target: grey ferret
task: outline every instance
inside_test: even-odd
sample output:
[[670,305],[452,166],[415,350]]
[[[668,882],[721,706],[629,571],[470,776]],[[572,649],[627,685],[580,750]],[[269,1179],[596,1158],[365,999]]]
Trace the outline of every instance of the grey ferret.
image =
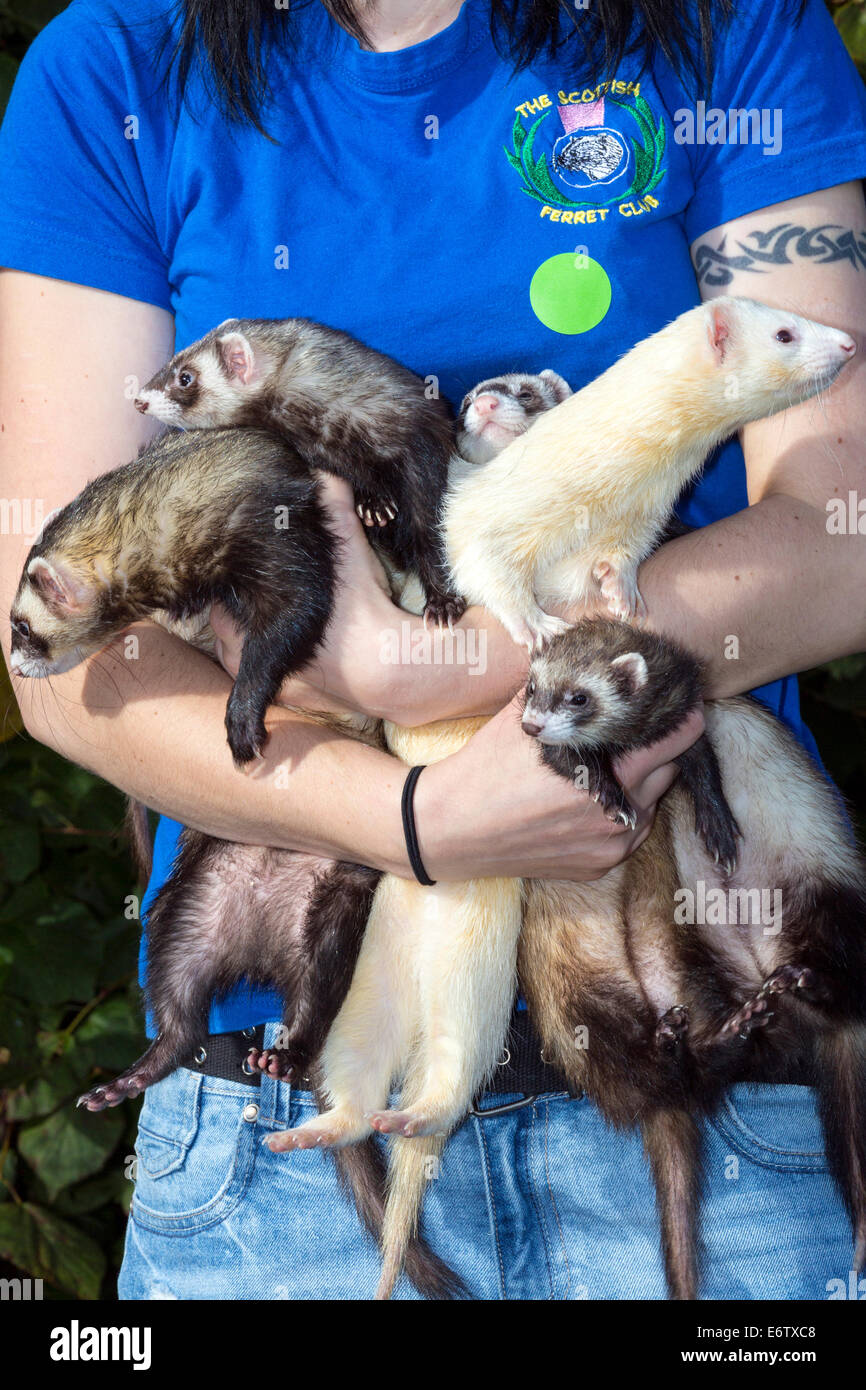
[[[699,1282],[697,1249],[701,1164],[699,1119],[719,1106],[725,1086],[742,1079],[774,1081],[796,1073],[816,1086],[830,1165],[847,1203],[855,1231],[855,1268],[866,1258],[866,863],[853,841],[838,796],[787,729],[758,701],[743,697],[706,703],[707,736],[716,751],[725,795],[741,831],[737,864],[728,873],[715,863],[695,829],[687,786],[678,783],[663,797],[650,838],[622,865],[595,883],[529,882],[519,952],[518,973],[547,1057],[619,1127],[639,1126],[656,1184],[667,1282],[672,1298],[696,1298]],[[610,619],[589,619],[555,638],[530,669],[523,720],[547,767],[572,780],[577,765],[591,766],[625,748],[652,742],[665,721],[679,722],[687,708],[681,696],[701,679],[695,659],[668,640]],[[702,889],[716,911],[696,911]],[[772,891],[773,915],[764,910]]]
[[280,320],[229,319],[175,356],[139,391],[136,407],[179,429],[260,426],[279,432],[310,467],[338,475],[351,483],[360,513],[377,522],[373,542],[398,569],[417,572],[426,597],[426,614],[437,622],[456,621],[466,606],[452,589],[444,565],[437,522],[455,440],[449,406],[408,368],[342,332],[300,317]]

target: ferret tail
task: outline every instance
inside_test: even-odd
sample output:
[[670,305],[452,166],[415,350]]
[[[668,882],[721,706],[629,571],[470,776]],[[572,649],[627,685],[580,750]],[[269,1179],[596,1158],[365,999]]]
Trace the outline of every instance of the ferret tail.
[[147,808],[141,803],[128,797],[125,818],[125,828],[134,862],[141,881],[146,882],[151,876],[153,852]]
[[[378,1244],[382,1243],[386,1204],[387,1165],[384,1152],[375,1139],[371,1138],[357,1144],[333,1151],[341,1183],[351,1196],[362,1223]],[[466,1289],[459,1277],[429,1247],[416,1230],[406,1245],[403,1266],[410,1281],[425,1299],[441,1301],[466,1297]],[[424,1140],[405,1141],[423,1144]]]
[[645,1150],[653,1172],[660,1222],[665,1270],[670,1298],[680,1300],[696,1300],[698,1286],[697,1227],[701,1169],[701,1133],[696,1121],[686,1110],[656,1110],[643,1118],[641,1125]]
[[[444,1136],[408,1138],[397,1137],[391,1141],[386,1204],[381,1234],[383,1268],[376,1296],[379,1301],[388,1300],[403,1268],[417,1288],[417,1250],[420,1240],[418,1229],[421,1208],[428,1181],[436,1175],[444,1142]],[[427,1298],[450,1299],[466,1296],[465,1287],[456,1275],[438,1260],[435,1278],[424,1292]]]
[[830,1167],[845,1199],[852,1222],[854,1238],[854,1268],[859,1273],[866,1263],[866,1022],[849,1023],[822,1034],[819,1043],[817,1086],[827,1154]]

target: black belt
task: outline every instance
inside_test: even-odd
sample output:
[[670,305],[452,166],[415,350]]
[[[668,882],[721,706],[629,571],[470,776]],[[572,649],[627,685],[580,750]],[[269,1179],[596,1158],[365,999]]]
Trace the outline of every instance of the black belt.
[[[482,1094],[519,1094],[525,1098],[502,1107],[496,1106],[472,1107],[472,1114],[501,1113],[502,1109],[518,1108],[536,1095],[571,1089],[562,1074],[543,1060],[540,1042],[531,1025],[526,1011],[515,1011],[512,1016],[505,1052]],[[184,1067],[194,1072],[251,1086],[260,1086],[261,1074],[257,1068],[249,1072],[246,1068],[246,1059],[251,1048],[261,1049],[264,1045],[264,1024],[233,1032],[207,1035]],[[303,1077],[299,1089],[310,1089],[309,1078]]]

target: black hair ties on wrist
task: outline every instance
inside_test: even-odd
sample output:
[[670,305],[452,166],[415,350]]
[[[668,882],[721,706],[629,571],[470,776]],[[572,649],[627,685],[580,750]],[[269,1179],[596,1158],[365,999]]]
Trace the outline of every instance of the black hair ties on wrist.
[[413,806],[415,786],[425,765],[411,767],[406,778],[402,794],[401,809],[405,841],[411,868],[418,882],[424,886],[434,886],[436,882],[429,877],[424,867],[419,848]]

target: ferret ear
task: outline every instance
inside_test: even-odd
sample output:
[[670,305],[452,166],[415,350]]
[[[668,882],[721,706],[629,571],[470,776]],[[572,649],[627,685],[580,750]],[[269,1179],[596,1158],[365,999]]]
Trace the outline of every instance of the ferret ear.
[[611,664],[618,672],[625,676],[631,693],[635,693],[647,683],[648,677],[648,668],[644,657],[638,652],[633,651],[622,655],[614,659]]
[[572,389],[562,376],[551,369],[545,369],[540,373],[540,377],[550,386],[555,396],[558,403],[562,401],[572,394]]
[[710,301],[707,307],[707,331],[709,343],[718,364],[724,363],[731,333],[731,320],[728,305],[721,301]]
[[251,346],[247,338],[238,332],[221,335],[217,340],[217,346],[223,367],[228,377],[238,379],[244,386],[251,382],[255,373],[255,357]]
[[44,601],[55,610],[70,613],[81,613],[92,604],[92,593],[82,581],[76,578],[66,566],[51,563],[43,557],[36,557],[28,567],[27,572],[30,579]]
[[34,539],[33,544],[37,544],[41,542],[44,536],[46,530],[55,517],[57,517],[64,508],[59,506],[50,511],[44,518],[38,533]]

